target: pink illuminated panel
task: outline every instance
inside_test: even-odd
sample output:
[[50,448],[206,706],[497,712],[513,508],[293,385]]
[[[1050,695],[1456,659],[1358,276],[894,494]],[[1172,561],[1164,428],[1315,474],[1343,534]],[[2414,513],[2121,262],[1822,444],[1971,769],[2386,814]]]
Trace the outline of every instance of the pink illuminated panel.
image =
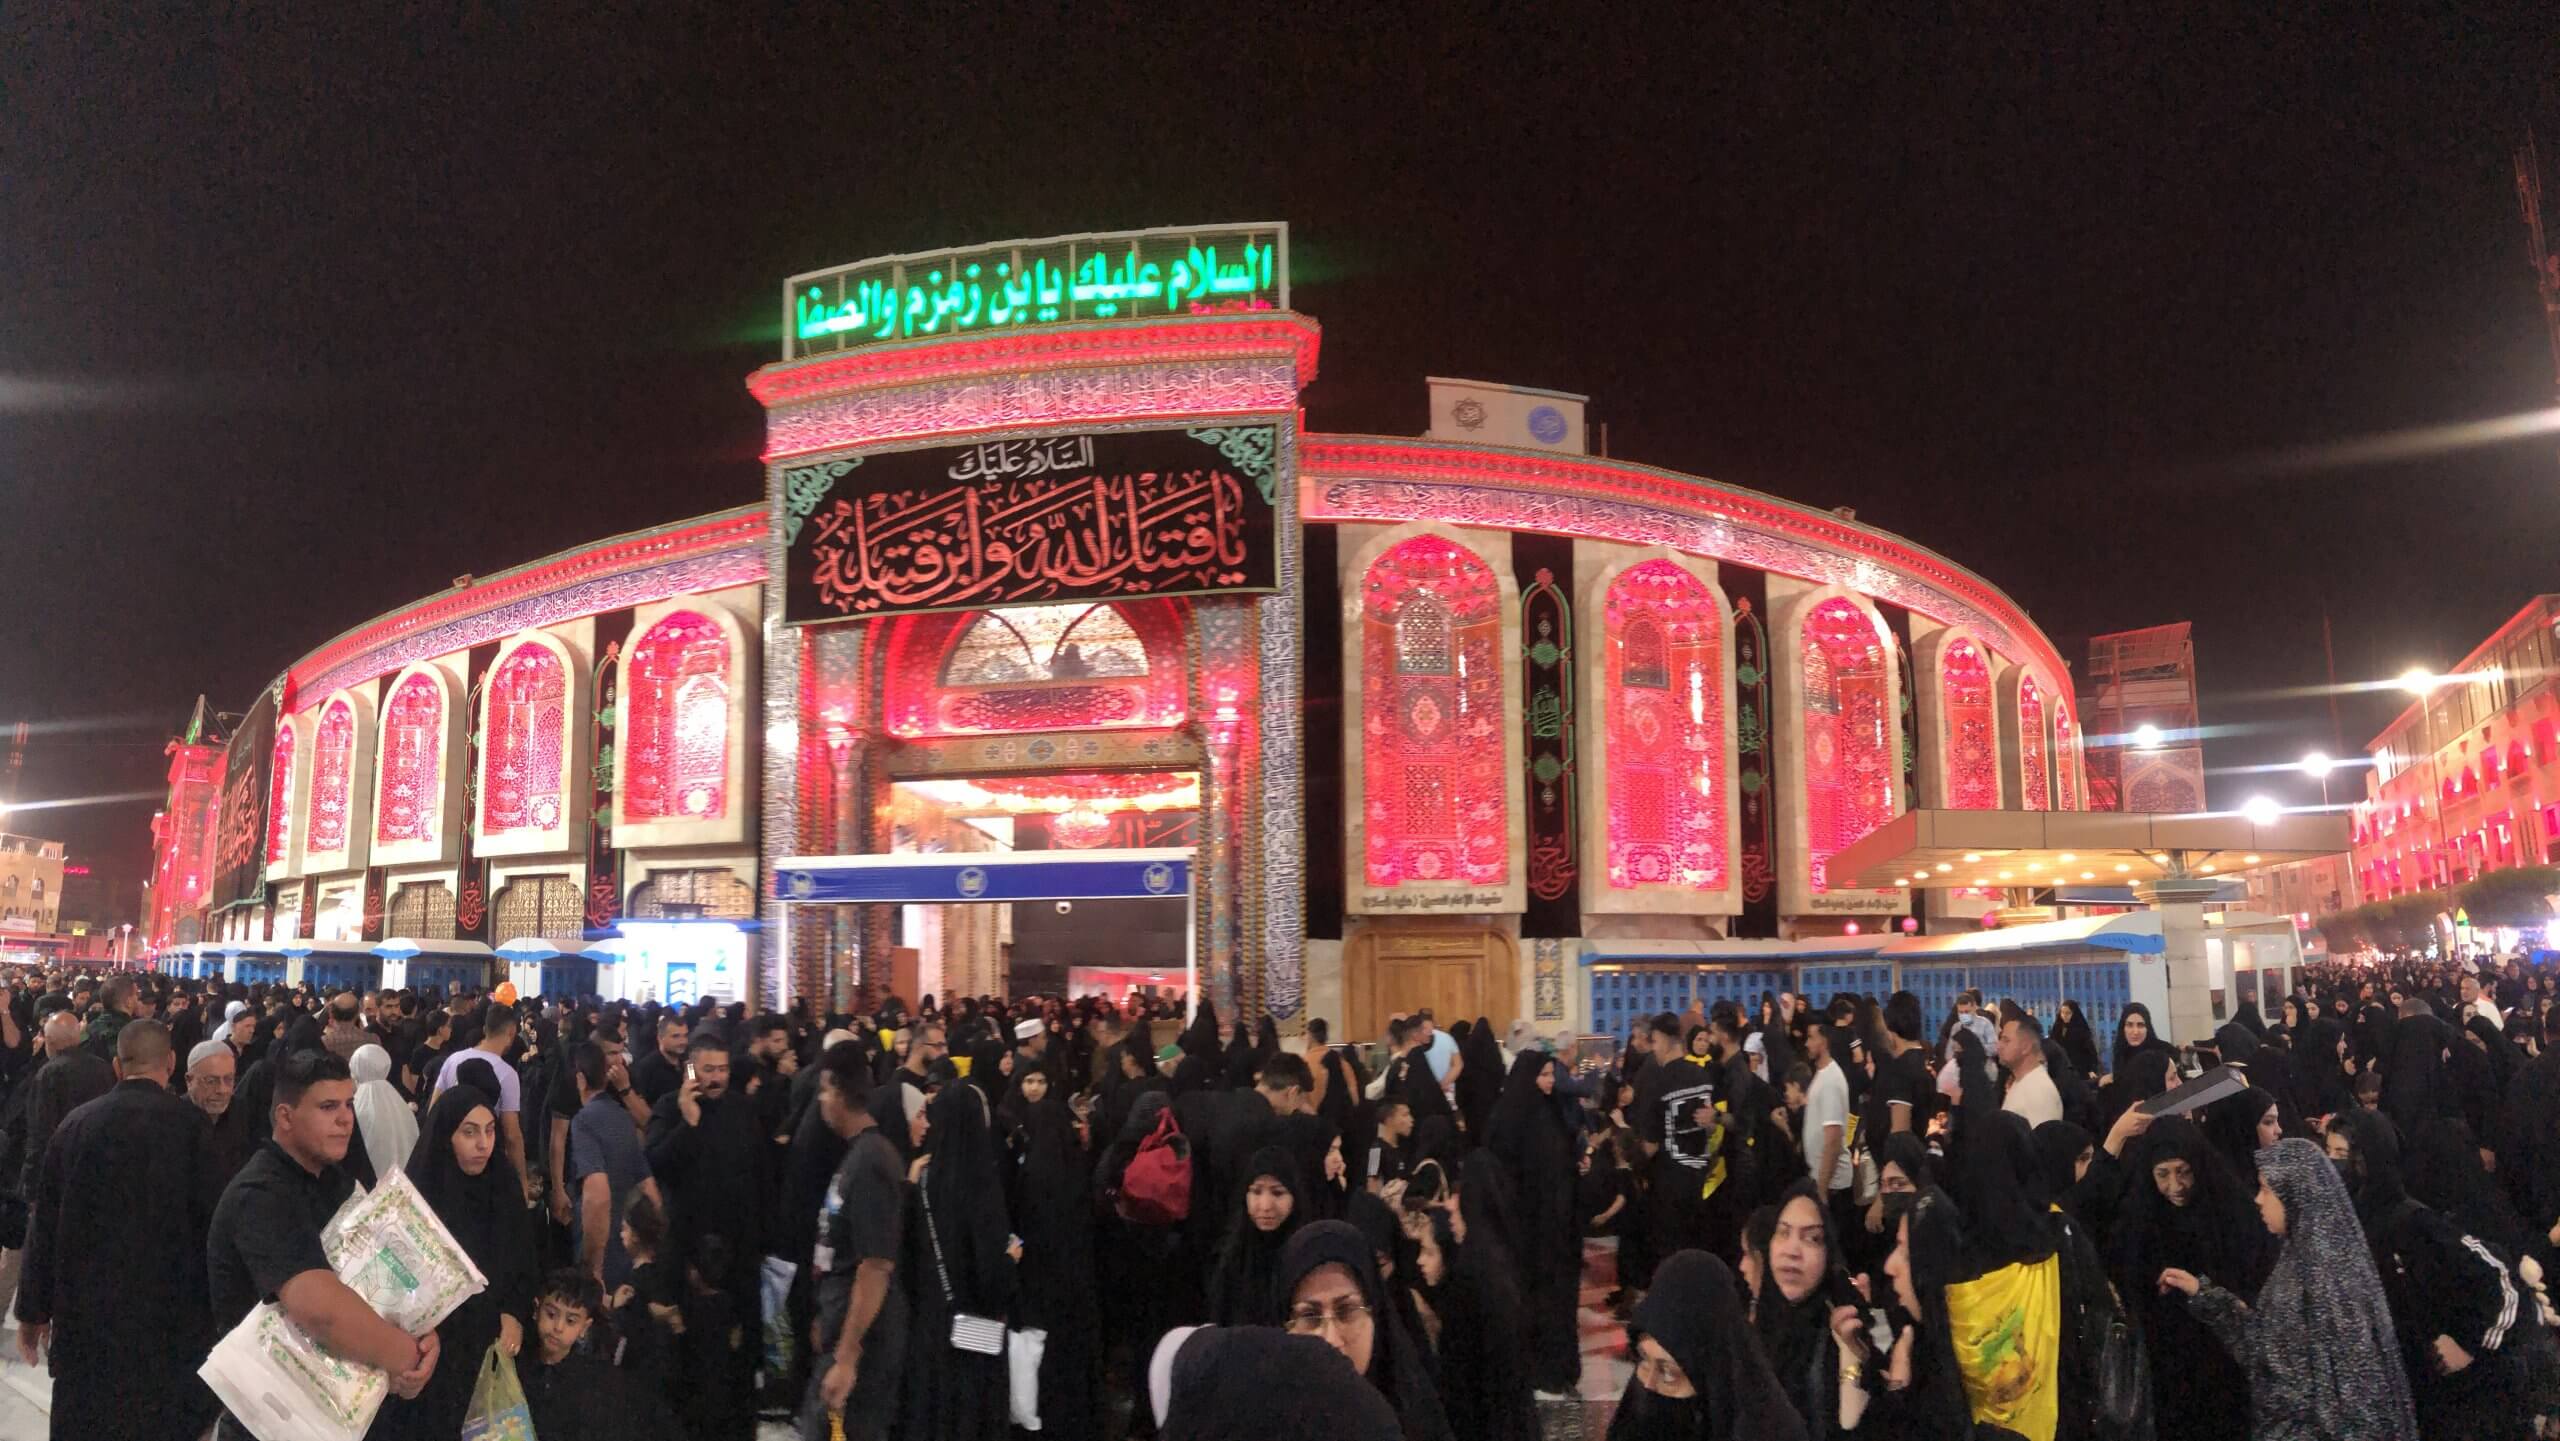
[[2021,775],[2021,808],[2032,812],[2052,809],[2048,761],[2048,747],[2043,696],[2033,677],[2028,676],[2021,679],[2018,699],[2019,721],[2019,763]]
[[690,611],[671,614],[652,627],[633,648],[630,666],[628,757],[625,766],[624,816],[632,820],[717,819],[726,815],[730,651],[725,635],[711,618]]
[[1474,554],[1440,537],[1416,536],[1389,550],[1362,580],[1363,759],[1366,797],[1365,878],[1370,885],[1417,883],[1500,885],[1508,880],[1508,839],[1499,591],[1495,576]]
[[2072,714],[2067,706],[2057,705],[2054,718],[2055,738],[2054,751],[2057,800],[2056,809],[2064,811],[2077,811],[2082,808],[2077,783],[2078,744]]
[[548,832],[560,829],[564,818],[563,739],[566,728],[567,671],[557,655],[541,644],[518,645],[497,668],[491,680],[488,698],[483,817],[485,833]]
[[438,835],[442,752],[445,716],[444,691],[431,675],[414,673],[396,688],[384,710],[382,737],[382,779],[376,826],[376,842],[384,844],[433,840]]
[[1715,890],[1726,883],[1725,804],[1722,776],[1723,724],[1722,618],[1714,596],[1690,572],[1669,560],[1654,560],[1632,567],[1611,583],[1603,603],[1606,644],[1607,880],[1615,890],[1662,884]]
[[1104,604],[1076,603],[896,617],[887,622],[884,710],[890,731],[901,737],[1169,727],[1181,724],[1187,716],[1184,607],[1179,599]]
[[1970,639],[1960,638],[1947,645],[1941,666],[1941,691],[1945,715],[1946,806],[1952,809],[1999,809],[2000,802],[1996,716],[1992,678],[1984,652]]
[[271,754],[270,790],[267,814],[266,862],[271,867],[283,864],[288,859],[291,830],[290,808],[295,741],[295,731],[288,720],[278,724]]
[[307,839],[307,851],[313,854],[337,854],[347,849],[355,722],[353,707],[342,699],[325,707],[316,730],[314,769],[310,802],[310,833]]
[[1847,598],[1834,597],[1817,605],[1805,623],[1803,639],[1805,796],[1811,885],[1817,893],[1828,890],[1827,870],[1830,858],[1896,813],[1900,774],[1897,727],[1891,695],[1891,665],[1875,625],[1866,612]]

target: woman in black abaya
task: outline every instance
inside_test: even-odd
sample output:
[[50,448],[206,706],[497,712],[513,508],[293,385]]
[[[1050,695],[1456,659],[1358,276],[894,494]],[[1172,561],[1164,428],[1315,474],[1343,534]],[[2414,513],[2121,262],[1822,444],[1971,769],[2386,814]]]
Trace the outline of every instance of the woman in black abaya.
[[1514,1224],[1507,1205],[1508,1184],[1497,1155],[1482,1149],[1468,1157],[1461,1171],[1455,1219],[1442,1215],[1435,1223],[1449,1228],[1438,1240],[1448,1268],[1433,1300],[1442,1322],[1440,1344],[1442,1392],[1455,1434],[1470,1441],[1538,1441],[1539,1433],[1529,1375],[1529,1336],[1523,1316]]
[[2115,1084],[2122,1084],[2124,1071],[2134,1056],[2146,1052],[2156,1052],[2164,1056],[2174,1056],[2174,1050],[2159,1035],[2148,1008],[2144,1003],[2132,1002],[2123,1007],[2113,1044],[2108,1072]]
[[1248,1159],[1241,1217],[1231,1218],[1211,1276],[1208,1298],[1209,1319],[1213,1324],[1269,1326],[1279,1324],[1279,1309],[1275,1293],[1280,1249],[1304,1222],[1302,1203],[1306,1191],[1300,1167],[1289,1149],[1267,1145]]
[[367,1435],[375,1441],[443,1441],[459,1435],[486,1353],[494,1344],[512,1357],[520,1349],[538,1275],[530,1224],[518,1178],[500,1143],[495,1101],[472,1086],[456,1084],[436,1100],[405,1169],[439,1219],[487,1279],[487,1287],[463,1303],[437,1329],[441,1357],[432,1378],[416,1399],[388,1398]]
[[2113,1233],[2111,1266],[2118,1295],[2140,1322],[2147,1337],[2158,1435],[2188,1441],[2248,1441],[2247,1374],[2175,1292],[2164,1294],[2159,1279],[2169,1269],[2209,1278],[2242,1296],[2254,1295],[2273,1247],[2252,1199],[2254,1195],[2197,1125],[2181,1116],[2157,1120],[2132,1151],[2125,1199]]
[[1459,1047],[1463,1062],[1455,1087],[1457,1111],[1463,1120],[1469,1146],[1481,1146],[1487,1142],[1493,1108],[1502,1093],[1505,1077],[1500,1047],[1487,1020],[1480,1017],[1468,1030]]
[[2094,1079],[2099,1070],[2099,1059],[2092,1029],[2078,1001],[2065,999],[2062,1003],[2051,1039],[2061,1046],[2073,1069],[2085,1078]]
[[1096,1389],[1100,1361],[1089,1156],[1068,1109],[1042,1068],[1022,1067],[1004,1106],[1004,1117],[1014,1139],[1013,1214],[1022,1245],[1013,1327],[1047,1333],[1038,1369],[1038,1412],[1044,1432],[1081,1437],[1097,1432]]
[[1580,1358],[1577,1312],[1582,1258],[1582,1229],[1575,1209],[1576,1160],[1571,1133],[1555,1094],[1561,1075],[1554,1056],[1534,1048],[1517,1056],[1489,1120],[1486,1142],[1511,1180],[1529,1337],[1531,1383],[1536,1390],[1559,1394],[1574,1391],[1579,1378]]
[[1419,1347],[1392,1302],[1377,1271],[1371,1243],[1360,1229],[1344,1221],[1323,1221],[1299,1230],[1282,1248],[1275,1280],[1283,1327],[1293,1334],[1319,1337],[1344,1355],[1396,1410],[1405,1441],[1451,1441],[1454,1435]]
[[1804,1441],[1807,1433],[1753,1339],[1732,1274],[1719,1259],[1695,1250],[1675,1253],[1656,1268],[1653,1286],[1633,1314],[1628,1328],[1637,1363],[1606,1433],[1610,1441]]
[[911,1278],[915,1320],[905,1372],[901,1436],[916,1441],[1001,1441],[1009,1422],[1006,1357],[965,1351],[950,1344],[954,1314],[1006,1319],[1016,1295],[1020,1246],[1009,1246],[999,1147],[978,1085],[947,1085],[927,1108],[929,1154],[909,1207],[901,1277]]

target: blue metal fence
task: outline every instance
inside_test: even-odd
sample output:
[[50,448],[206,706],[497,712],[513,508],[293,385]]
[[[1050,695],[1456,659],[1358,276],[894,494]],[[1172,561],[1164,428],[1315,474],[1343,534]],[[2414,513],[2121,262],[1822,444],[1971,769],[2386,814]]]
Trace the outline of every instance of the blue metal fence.
[[2059,1016],[2059,1003],[2067,998],[2078,1004],[2093,1030],[2102,1067],[2106,1065],[2117,1021],[2131,998],[2131,960],[2083,960],[2037,963],[1808,963],[1792,966],[1757,963],[1722,964],[1685,959],[1612,956],[1587,971],[1591,1030],[1623,1038],[1642,1019],[1662,1011],[1683,1012],[1695,1001],[1703,1010],[1730,999],[1754,1014],[1761,993],[1792,990],[1819,1006],[1841,991],[1882,998],[1897,990],[1911,990],[1921,1003],[1927,1040],[1931,1040],[1963,990],[1978,989],[1990,1005],[2013,999],[2051,1028]]

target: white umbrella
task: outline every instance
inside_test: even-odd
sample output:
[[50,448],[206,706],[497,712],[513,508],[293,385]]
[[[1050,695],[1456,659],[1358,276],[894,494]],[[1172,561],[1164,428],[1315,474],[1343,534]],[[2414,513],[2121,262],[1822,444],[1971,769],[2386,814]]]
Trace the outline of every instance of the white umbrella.
[[556,958],[563,954],[558,945],[547,939],[536,937],[519,937],[505,942],[496,949],[498,955],[512,961],[537,962]]
[[384,940],[373,947],[371,953],[379,958],[405,961],[416,957],[423,953],[423,947],[415,940],[394,937]]

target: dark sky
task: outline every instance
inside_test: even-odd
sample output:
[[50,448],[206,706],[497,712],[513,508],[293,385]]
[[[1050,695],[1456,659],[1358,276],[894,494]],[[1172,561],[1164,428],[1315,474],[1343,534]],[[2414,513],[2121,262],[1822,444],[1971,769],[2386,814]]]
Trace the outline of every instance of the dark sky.
[[[2090,632],[2193,619],[2219,767],[2291,757],[2330,740],[2325,706],[2261,693],[2320,681],[2319,617],[2333,617],[2342,678],[2453,660],[2554,576],[2560,438],[2389,465],[2282,472],[2250,462],[2271,451],[2548,405],[2552,368],[2517,215],[2509,155],[2536,120],[2560,191],[2560,19],[2536,4],[2398,26],[2254,5],[2157,17],[1765,31],[1652,29],[1598,7],[1313,14],[1310,7],[956,6],[762,22],[742,5],[691,24],[386,17],[390,7],[125,7],[9,5],[0,35],[0,718],[37,721],[25,799],[157,788],[162,741],[201,691],[235,711],[297,654],[388,607],[575,543],[757,498],[761,417],[741,381],[778,352],[780,277],[873,254],[1065,231],[1244,219],[1291,222],[1296,299],[1327,331],[1309,418],[1319,430],[1417,432],[1429,373],[1587,391],[1617,454],[1833,506],[1944,551],[2009,590],[2077,665]],[[149,804],[24,815],[104,867],[140,869]],[[2390,718],[2387,698],[2353,696],[2343,716],[2350,751]],[[2217,799],[2308,784],[2219,776]]]

